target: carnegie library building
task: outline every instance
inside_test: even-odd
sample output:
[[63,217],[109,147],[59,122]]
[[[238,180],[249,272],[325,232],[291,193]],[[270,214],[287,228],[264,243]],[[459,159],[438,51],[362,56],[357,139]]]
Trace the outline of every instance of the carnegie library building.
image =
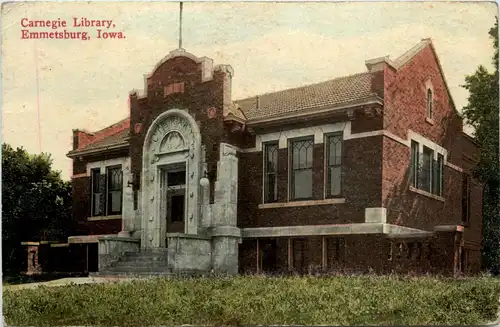
[[364,71],[315,84],[239,99],[232,99],[232,78],[236,73],[228,64],[215,64],[210,58],[197,56],[182,49],[172,51],[145,76],[144,90],[129,92],[129,117],[99,131],[73,130],[73,149],[66,155],[73,160],[73,218],[78,224],[78,231],[63,244],[30,244],[38,254],[47,253],[44,260],[31,260],[32,270],[55,258],[83,257],[85,270],[103,275],[199,273],[275,273],[344,272],[470,274],[479,273],[482,230],[482,185],[470,175],[480,156],[475,140],[463,132],[464,123],[454,104],[432,41],[425,39],[396,59],[385,57],[367,60]]

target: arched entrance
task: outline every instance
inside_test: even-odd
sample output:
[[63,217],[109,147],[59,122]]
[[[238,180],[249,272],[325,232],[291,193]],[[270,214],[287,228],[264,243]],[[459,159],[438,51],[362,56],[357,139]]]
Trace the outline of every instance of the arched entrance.
[[178,232],[197,235],[200,211],[200,182],[202,165],[201,158],[201,138],[199,128],[193,118],[185,111],[177,109],[170,109],[158,116],[151,125],[145,137],[143,149],[142,182],[142,215],[141,248],[148,248],[166,247],[166,232]]

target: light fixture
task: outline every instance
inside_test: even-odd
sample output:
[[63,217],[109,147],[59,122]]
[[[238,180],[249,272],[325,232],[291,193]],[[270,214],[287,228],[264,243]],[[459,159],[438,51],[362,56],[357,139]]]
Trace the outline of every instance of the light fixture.
[[207,177],[207,173],[205,170],[204,175],[200,180],[200,185],[205,188],[206,187],[208,187],[210,183],[209,179]]

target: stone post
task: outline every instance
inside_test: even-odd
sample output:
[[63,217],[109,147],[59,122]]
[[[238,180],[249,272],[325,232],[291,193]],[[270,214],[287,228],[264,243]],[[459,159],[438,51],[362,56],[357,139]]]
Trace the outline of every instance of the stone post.
[[[212,207],[210,204],[210,185],[208,185],[204,187],[201,187],[201,220],[200,227],[205,230],[205,229],[210,227],[211,226],[212,218],[211,219],[212,213]],[[203,153],[203,167],[202,171],[203,171],[202,177],[205,177],[204,174],[207,170],[207,165],[205,162],[204,150]]]
[[238,173],[238,160],[236,156],[236,148],[228,144],[221,143],[220,150],[220,160],[218,164],[218,179],[215,185],[215,192],[214,196],[215,200],[211,217],[213,243],[212,254],[212,265],[215,272],[234,274],[238,274],[238,245],[241,241],[241,233],[237,225],[237,195]]
[[134,231],[134,223],[135,217],[134,208],[133,189],[131,184],[133,181],[133,175],[130,168],[130,158],[129,158],[123,170],[123,185],[124,193],[123,191],[122,214],[122,231],[117,235],[125,237],[130,237],[132,232]]

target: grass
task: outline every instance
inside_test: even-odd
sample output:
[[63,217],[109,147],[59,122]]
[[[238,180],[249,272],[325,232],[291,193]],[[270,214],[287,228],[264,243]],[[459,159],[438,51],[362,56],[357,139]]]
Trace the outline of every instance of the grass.
[[30,276],[25,274],[21,274],[17,273],[18,274],[7,275],[3,275],[2,281],[2,285],[6,286],[11,285],[15,285],[31,283],[44,282],[55,280],[62,278],[71,277],[76,277],[85,276],[85,274],[58,273],[47,273],[40,275],[34,275]]
[[453,279],[422,277],[380,277],[370,276],[348,277],[289,277],[277,278],[252,276],[228,278],[164,279],[159,278],[133,281],[128,283],[75,285],[60,287],[45,287],[16,291],[4,291],[3,311],[8,324],[19,326],[70,325],[137,326],[193,324],[214,325],[267,324],[344,325],[391,324],[409,325],[438,324],[478,324],[494,321],[499,310],[500,280],[489,277],[469,279]]

